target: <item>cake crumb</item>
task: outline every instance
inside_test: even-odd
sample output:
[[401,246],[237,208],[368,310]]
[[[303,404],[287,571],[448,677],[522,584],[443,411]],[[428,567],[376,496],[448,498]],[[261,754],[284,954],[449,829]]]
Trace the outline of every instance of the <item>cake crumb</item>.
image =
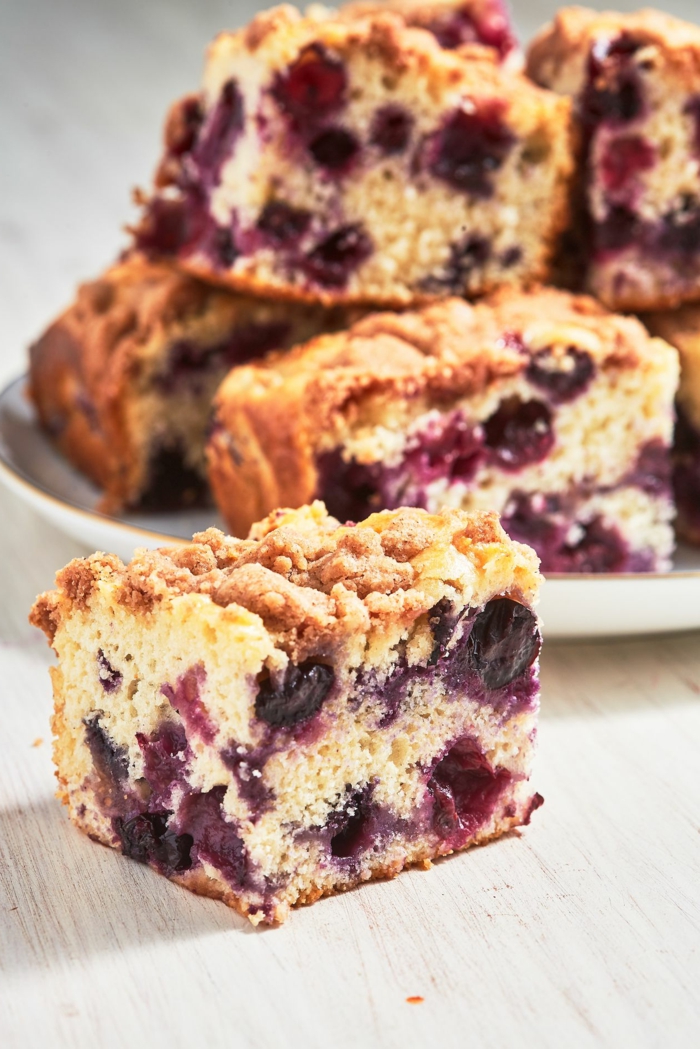
[[417,995],[413,995],[415,996],[410,996],[406,998],[406,1002],[410,1004],[419,1004],[424,1002],[424,997]]
[[36,748],[40,747],[43,743],[44,741],[42,737],[38,737],[33,740],[32,745],[31,743],[32,748]]

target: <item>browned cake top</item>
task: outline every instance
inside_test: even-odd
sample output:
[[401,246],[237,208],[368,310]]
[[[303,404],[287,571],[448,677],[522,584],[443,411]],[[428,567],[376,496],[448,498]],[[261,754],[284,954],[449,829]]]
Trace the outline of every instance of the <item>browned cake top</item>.
[[448,299],[415,312],[371,314],[346,331],[317,338],[284,356],[275,356],[260,365],[232,371],[222,385],[217,400],[220,417],[226,422],[228,402],[237,403],[269,393],[283,402],[285,390],[290,396],[303,386],[319,426],[354,397],[376,393],[406,398],[422,392],[437,400],[477,394],[499,378],[519,374],[527,368],[533,354],[545,349],[555,353],[576,346],[586,350],[598,366],[634,367],[652,352],[650,336],[638,320],[609,313],[591,298],[549,288],[528,291],[504,289],[473,306],[460,299]]
[[219,34],[209,48],[205,80],[208,91],[215,93],[230,74],[230,60],[239,61],[247,53],[262,57],[273,68],[284,66],[297,51],[311,43],[322,44],[340,55],[358,51],[367,56],[379,58],[388,68],[400,73],[409,71],[428,79],[430,92],[463,91],[481,97],[506,97],[514,111],[521,113],[529,108],[561,113],[561,119],[566,121],[568,112],[563,102],[540,89],[517,72],[504,70],[492,49],[477,45],[473,47],[469,61],[464,61],[464,55],[441,48],[430,31],[408,25],[395,11],[370,10],[362,17],[308,17],[289,5],[282,5],[262,12],[244,29]]
[[[629,13],[609,11],[599,12],[581,7],[570,7],[559,10],[554,19],[539,32],[529,47],[527,57],[527,71],[535,81],[546,86],[556,84],[557,89],[573,93],[581,87],[586,73],[584,59],[594,41],[604,38],[612,40],[624,33],[633,35],[636,41],[663,54],[667,64],[674,67],[681,88],[685,83],[689,89],[700,80],[700,27],[654,9],[644,9]],[[567,75],[566,82],[556,83],[566,69]]]
[[212,288],[164,263],[149,262],[135,254],[108,269],[99,279],[80,285],[75,301],[49,328],[31,349],[32,367],[56,368],[69,365],[81,374],[86,386],[94,395],[96,403],[109,398],[110,391],[139,356],[142,347],[161,337],[166,340],[169,328],[176,329],[185,319],[208,313],[230,312],[233,298],[229,293]]
[[298,656],[311,647],[319,649],[319,637],[368,626],[370,621],[415,619],[444,594],[446,585],[477,596],[486,588],[491,594],[504,591],[531,603],[540,584],[535,553],[508,538],[495,514],[445,510],[435,516],[417,508],[377,513],[358,526],[341,526],[327,514],[321,502],[296,510],[278,510],[252,528],[249,539],[237,541],[212,528],[195,536],[192,543],[153,551],[141,550],[127,566],[114,555],[99,554],[73,561],[57,575],[57,588],[38,597],[30,621],[44,631],[51,642],[64,616],[89,607],[94,591],[107,589],[115,603],[147,616],[179,596],[198,593],[223,608],[234,604],[258,615],[283,645]]

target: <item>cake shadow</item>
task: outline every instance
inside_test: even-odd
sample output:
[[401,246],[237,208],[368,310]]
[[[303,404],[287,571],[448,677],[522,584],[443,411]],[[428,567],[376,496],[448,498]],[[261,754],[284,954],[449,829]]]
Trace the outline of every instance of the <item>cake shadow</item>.
[[600,717],[643,709],[666,709],[691,704],[700,705],[700,674],[697,657],[700,641],[698,631],[669,635],[659,635],[606,640],[544,643],[541,661],[542,703],[541,716],[543,720],[573,717]]
[[7,976],[29,970],[48,970],[57,962],[72,963],[107,951],[112,952],[158,943],[194,939],[216,933],[255,932],[252,925],[225,905],[193,894],[163,878],[149,868],[93,842],[71,825],[59,802],[49,797],[27,805],[0,809],[0,972]]

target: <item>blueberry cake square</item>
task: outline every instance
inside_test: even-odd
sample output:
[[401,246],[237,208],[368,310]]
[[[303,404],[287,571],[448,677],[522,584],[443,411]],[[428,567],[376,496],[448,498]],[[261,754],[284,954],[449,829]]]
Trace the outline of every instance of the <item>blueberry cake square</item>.
[[442,48],[449,50],[475,45],[482,46],[494,51],[500,61],[507,63],[510,67],[520,69],[522,65],[522,55],[506,4],[501,0],[356,0],[342,6],[339,11],[340,16],[357,19],[381,11],[390,11],[399,15],[407,25],[427,30],[433,35]]
[[233,370],[217,393],[208,451],[210,481],[220,509],[234,534],[244,535],[252,522],[278,505],[300,505],[319,497],[339,520],[360,520],[371,511],[408,505],[434,512],[443,505],[464,509],[496,510],[510,536],[535,548],[546,572],[658,571],[669,566],[673,543],[669,450],[673,432],[673,402],[678,380],[678,353],[660,339],[651,339],[639,321],[611,314],[590,298],[548,288],[526,291],[502,290],[474,305],[453,298],[406,314],[372,313],[343,333],[322,336],[280,358]]
[[248,540],[234,540],[213,529],[195,536],[191,544],[136,555],[130,565],[104,553],[72,562],[57,575],[57,589],[39,596],[30,619],[44,630],[59,659],[53,675],[55,754],[61,796],[75,824],[92,837],[196,892],[221,899],[255,923],[283,921],[290,908],[445,855],[526,824],[542,799],[528,785],[536,730],[540,633],[533,607],[540,581],[535,554],[506,537],[495,514],[407,509],[377,514],[357,526],[341,527],[318,503],[296,511],[278,511],[254,527]]
[[430,33],[407,26],[398,16],[383,12],[360,19],[303,17],[292,7],[279,7],[258,16],[245,30],[220,35],[209,48],[202,95],[186,97],[172,109],[165,128],[165,153],[156,176],[156,189],[134,234],[143,251],[174,257],[190,271],[245,291],[333,302],[348,301],[397,306],[452,293],[476,294],[501,285],[548,277],[551,256],[568,217],[569,183],[573,165],[570,137],[570,102],[505,69],[484,47],[469,56],[442,49]]
[[529,49],[527,70],[536,83],[572,97],[582,134],[583,261],[588,288],[611,308],[625,310],[655,310],[700,298],[700,28],[652,9],[623,14],[574,7],[559,11],[552,23],[542,30]]
[[109,269],[100,279],[81,286],[75,302],[49,328],[30,350],[30,394],[42,424],[65,455],[103,489],[102,510],[113,513],[123,508],[160,509],[190,505],[206,499],[205,438],[214,392],[230,367],[345,323],[341,311],[248,297],[213,288],[168,266],[131,257]]
[[676,347],[680,354],[681,376],[677,399],[677,416],[674,441],[674,458],[673,481],[677,513],[676,530],[680,537],[700,545],[700,304],[684,306],[676,310],[645,314],[642,319],[653,334],[663,338]]

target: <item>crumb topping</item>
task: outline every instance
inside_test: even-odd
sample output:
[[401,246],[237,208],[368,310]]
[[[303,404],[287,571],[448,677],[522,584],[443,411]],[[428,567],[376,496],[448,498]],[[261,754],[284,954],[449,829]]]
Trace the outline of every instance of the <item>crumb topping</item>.
[[321,502],[297,510],[279,510],[254,527],[248,540],[230,539],[214,528],[194,536],[192,543],[153,551],[141,550],[127,566],[114,556],[99,554],[73,561],[57,575],[57,589],[38,597],[30,621],[44,631],[51,642],[63,616],[88,608],[94,590],[113,587],[115,602],[145,616],[163,604],[189,594],[203,595],[223,609],[243,609],[258,616],[279,645],[296,660],[324,650],[342,631],[365,632],[377,621],[411,622],[424,613],[449,589],[477,588],[478,576],[491,573],[495,587],[500,586],[529,604],[534,598],[539,582],[535,553],[508,538],[494,514],[446,510],[434,515],[417,509],[377,512],[360,525],[341,526],[327,514]]

